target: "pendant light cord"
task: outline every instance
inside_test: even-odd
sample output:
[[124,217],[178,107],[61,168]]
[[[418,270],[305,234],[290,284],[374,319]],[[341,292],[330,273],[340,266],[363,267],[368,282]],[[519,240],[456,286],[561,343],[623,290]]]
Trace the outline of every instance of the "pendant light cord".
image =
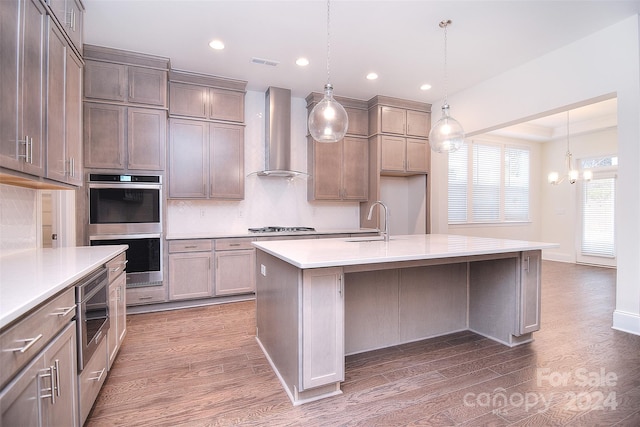
[[453,22],[450,20],[444,20],[440,22],[439,26],[444,29],[444,88],[445,92],[444,101],[444,105],[448,105],[448,71],[447,48],[447,27]]
[[327,84],[330,84],[330,50],[331,46],[330,41],[331,40],[330,33],[330,0],[327,0]]

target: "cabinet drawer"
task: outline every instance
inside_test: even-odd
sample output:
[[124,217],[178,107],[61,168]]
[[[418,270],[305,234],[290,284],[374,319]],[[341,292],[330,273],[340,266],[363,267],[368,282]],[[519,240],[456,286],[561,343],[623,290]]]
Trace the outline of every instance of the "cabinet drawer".
[[0,334],[0,367],[0,385],[3,385],[34,357],[72,320],[76,313],[75,294],[75,288],[72,287],[60,294],[16,324]]
[[253,239],[251,238],[236,238],[232,239],[215,239],[215,250],[218,251],[230,250],[249,249],[253,249],[252,243]]
[[164,286],[148,286],[150,287],[128,288],[126,290],[126,302],[127,306],[134,305],[138,305],[165,302],[166,298],[166,291]]
[[169,253],[184,252],[193,252],[208,251],[212,250],[212,244],[211,240],[205,239],[198,239],[196,240],[177,240],[168,242]]
[[79,394],[80,406],[81,424],[83,424],[87,417],[107,376],[107,340],[103,339],[88,363],[79,376],[78,386]]
[[120,275],[125,271],[127,262],[126,257],[126,252],[124,252],[105,263],[108,271],[108,280],[110,284]]

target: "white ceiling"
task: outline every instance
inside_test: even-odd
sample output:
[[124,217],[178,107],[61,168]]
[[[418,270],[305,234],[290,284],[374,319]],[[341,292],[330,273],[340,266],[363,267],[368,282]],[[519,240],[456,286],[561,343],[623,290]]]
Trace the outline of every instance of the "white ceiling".
[[[330,79],[336,95],[362,99],[383,95],[437,104],[445,95],[444,66],[444,31],[437,25],[443,18],[454,21],[448,30],[448,92],[452,94],[573,42],[640,12],[640,0],[568,0],[527,0],[365,1],[331,0],[331,18]],[[86,43],[170,57],[173,68],[246,80],[248,90],[264,91],[270,86],[290,88],[294,97],[306,97],[311,91],[320,92],[327,80],[327,3],[323,0],[273,1],[171,0],[82,0],[86,8],[84,34]],[[207,45],[214,37],[223,40],[227,48],[215,52]],[[278,61],[278,66],[258,65],[251,61],[253,57]],[[294,64],[299,56],[306,56],[311,63],[304,69]],[[373,71],[379,75],[379,80],[367,81],[364,76]],[[422,92],[418,87],[424,83],[432,84],[432,90]]]

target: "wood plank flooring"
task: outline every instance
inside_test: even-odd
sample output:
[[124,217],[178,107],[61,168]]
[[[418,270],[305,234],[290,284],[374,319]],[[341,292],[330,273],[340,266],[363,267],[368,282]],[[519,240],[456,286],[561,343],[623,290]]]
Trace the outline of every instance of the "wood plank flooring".
[[543,265],[542,330],[534,334],[534,343],[509,348],[468,331],[348,357],[342,395],[296,407],[292,405],[255,341],[255,305],[253,301],[165,312],[132,315],[128,317],[128,335],[86,424],[91,427],[106,426],[407,426],[640,426],[640,337],[610,329],[615,300],[615,270],[545,261]]

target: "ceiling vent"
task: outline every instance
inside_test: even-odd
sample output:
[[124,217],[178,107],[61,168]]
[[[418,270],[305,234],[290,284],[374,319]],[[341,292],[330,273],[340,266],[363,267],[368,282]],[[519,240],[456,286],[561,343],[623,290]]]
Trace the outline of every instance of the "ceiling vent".
[[278,65],[279,61],[272,60],[254,57],[251,60],[252,63],[263,65],[274,66],[274,67]]

